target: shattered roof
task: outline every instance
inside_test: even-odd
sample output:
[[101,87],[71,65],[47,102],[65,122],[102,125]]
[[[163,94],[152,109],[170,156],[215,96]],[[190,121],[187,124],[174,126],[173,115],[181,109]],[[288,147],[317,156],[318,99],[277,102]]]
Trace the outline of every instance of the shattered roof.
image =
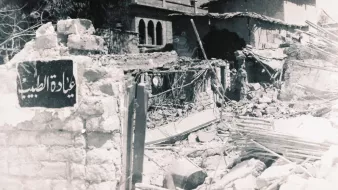
[[253,12],[232,12],[230,13],[221,13],[223,14],[217,13],[179,13],[171,14],[168,16],[175,17],[185,16],[188,17],[205,17],[222,20],[230,19],[238,17],[243,17],[252,18],[257,20],[280,25],[291,27],[305,27],[308,25],[300,25],[290,24],[278,19],[273,18],[263,15]]
[[[306,1],[292,0],[286,0],[293,3],[294,3],[298,5],[302,5],[307,4],[312,5],[316,5],[316,1],[315,0],[311,0],[311,3],[307,2],[306,4]],[[206,8],[212,3],[220,1],[230,1],[228,0],[209,0],[209,2],[204,3],[200,5],[200,8]]]

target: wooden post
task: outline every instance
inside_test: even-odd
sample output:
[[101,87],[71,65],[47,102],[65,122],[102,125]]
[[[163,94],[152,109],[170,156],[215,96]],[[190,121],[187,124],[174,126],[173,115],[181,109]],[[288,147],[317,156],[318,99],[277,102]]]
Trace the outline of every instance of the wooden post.
[[133,176],[132,178],[133,186],[137,183],[142,183],[143,165],[144,156],[145,140],[146,125],[147,117],[147,111],[148,95],[146,89],[146,84],[142,82],[142,83],[138,84],[137,91],[137,98],[136,119],[134,144],[133,167]]
[[131,172],[132,166],[132,154],[133,132],[134,111],[135,89],[135,83],[131,81],[131,84],[127,86],[127,91],[125,99],[125,116],[123,129],[122,131],[123,139],[122,166],[123,164],[122,172],[122,176],[120,190],[130,190],[131,186],[132,170]]
[[221,66],[220,68],[221,76],[221,83],[225,91],[226,89],[226,79],[225,66]]

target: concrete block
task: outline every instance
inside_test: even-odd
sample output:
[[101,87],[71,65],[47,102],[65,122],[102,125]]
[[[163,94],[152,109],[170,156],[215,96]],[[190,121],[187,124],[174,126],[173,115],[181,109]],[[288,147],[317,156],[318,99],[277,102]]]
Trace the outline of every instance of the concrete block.
[[50,155],[48,151],[48,148],[45,146],[36,146],[32,147],[27,147],[26,149],[30,156],[33,160],[34,161],[49,161],[50,159]]
[[109,182],[105,182],[96,184],[91,184],[88,189],[89,190],[113,190],[117,189],[117,183],[115,180],[114,182],[110,181]]
[[26,190],[40,190],[38,189],[45,190],[51,190],[51,180],[25,180],[23,185],[23,189]]
[[87,189],[88,183],[86,181],[82,180],[74,180],[70,181],[64,180],[53,180],[51,186],[52,186],[52,190],[85,190]]
[[85,170],[85,166],[81,164],[71,164],[71,179],[77,179],[84,180],[85,178],[85,174],[86,174]]
[[95,82],[99,80],[100,79],[104,78],[105,75],[107,75],[107,71],[103,69],[97,68],[89,68],[84,71],[84,75],[83,75],[87,80],[89,82]]
[[24,177],[33,177],[37,176],[38,173],[41,168],[41,164],[35,163],[25,163],[11,162],[13,163],[9,163],[8,170],[10,175]]
[[106,119],[104,119],[100,126],[98,131],[106,132],[109,133],[119,131],[121,128],[119,115],[115,114],[115,115],[110,116]]
[[213,132],[199,131],[197,134],[198,138],[200,142],[209,142],[215,139],[216,135],[216,134],[217,133]]
[[52,161],[70,161],[74,163],[84,164],[86,159],[86,151],[82,148],[78,148],[60,147],[51,147],[50,150],[50,157]]
[[0,162],[0,176],[3,174],[8,174],[8,163],[4,161],[5,162]]
[[116,179],[115,172],[115,168],[114,164],[104,164],[100,165],[87,165],[86,168],[86,180],[90,182],[99,183],[103,181],[111,181]]
[[46,179],[66,179],[67,177],[67,173],[68,167],[67,169],[67,164],[63,162],[42,162],[42,167],[40,171],[38,173],[38,177]]
[[207,174],[200,168],[196,166],[186,159],[182,158],[172,163],[170,169],[170,173],[172,174],[174,182],[176,187],[179,187],[185,189],[193,189],[204,183],[204,181],[207,176]]
[[42,134],[41,133],[40,140],[41,144],[48,145],[72,145],[73,143],[73,141],[71,133],[67,132],[59,132],[54,131],[56,132],[46,132]]
[[6,146],[7,142],[7,137],[6,133],[0,133],[0,146]]
[[87,164],[93,164],[91,165],[100,164],[109,164],[113,163],[117,164],[120,162],[121,152],[120,152],[117,150],[113,149],[109,150],[102,148],[97,148],[87,152]]
[[88,147],[91,148],[103,148],[110,149],[115,147],[116,146],[116,142],[114,142],[113,137],[113,135],[108,133],[94,132],[90,133],[88,133],[87,139]]
[[78,35],[72,34],[68,36],[68,38],[67,47],[73,49],[78,50],[97,51],[104,51],[104,40],[102,37],[93,35]]
[[84,135],[81,134],[74,137],[74,146],[80,148],[85,148],[86,146],[86,140],[84,136]]
[[287,165],[273,166],[272,166],[266,169],[257,179],[257,183],[258,189],[261,189],[272,183],[273,181],[277,179],[281,179],[283,177],[290,175],[290,173],[294,167],[294,165],[292,164],[285,164]]
[[15,178],[2,176],[1,178],[0,176],[0,189],[7,190],[21,190],[23,188],[23,184],[21,182],[19,178]]
[[50,49],[58,47],[58,42],[57,35],[55,34],[51,34],[49,35],[44,35],[40,36],[35,39],[35,48],[38,49]]
[[86,98],[85,100],[84,98],[82,103],[78,108],[78,112],[81,117],[85,119],[92,117],[94,117],[101,116],[104,112],[103,104],[101,100],[101,98]]
[[14,132],[9,135],[8,144],[11,145],[22,146],[37,145],[39,144],[38,139],[38,134],[37,132],[25,131],[17,131],[19,132]]
[[41,36],[46,35],[56,34],[54,27],[51,22],[47,22],[49,23],[44,24],[37,29],[36,32],[36,36],[37,38]]
[[236,190],[256,190],[257,188],[256,179],[257,178],[252,175],[249,175],[241,179],[239,179],[234,182],[234,186]]
[[66,20],[62,20],[58,21],[57,26],[57,31],[58,33],[67,35],[72,34],[93,34],[95,31],[95,29],[91,21],[86,19],[68,19]]
[[63,130],[73,132],[82,132],[83,128],[84,130],[84,125],[83,121],[80,117],[76,117],[76,118],[68,120],[65,124],[64,122]]
[[282,184],[279,190],[302,190],[304,189],[307,182],[307,180],[298,175],[292,175],[288,176],[286,183]]

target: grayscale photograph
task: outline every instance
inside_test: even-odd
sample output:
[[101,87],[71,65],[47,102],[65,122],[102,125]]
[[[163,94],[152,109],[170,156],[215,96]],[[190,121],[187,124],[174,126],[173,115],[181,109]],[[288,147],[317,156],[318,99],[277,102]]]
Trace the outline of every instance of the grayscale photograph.
[[0,0],[0,190],[338,190],[338,0]]

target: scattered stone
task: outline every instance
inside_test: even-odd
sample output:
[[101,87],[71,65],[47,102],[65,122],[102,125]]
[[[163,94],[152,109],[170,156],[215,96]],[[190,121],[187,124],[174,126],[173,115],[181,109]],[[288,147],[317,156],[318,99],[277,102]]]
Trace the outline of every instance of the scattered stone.
[[55,34],[50,34],[48,35],[43,35],[36,38],[35,43],[35,48],[38,49],[50,49],[58,47],[58,42],[57,35]]
[[214,130],[213,132],[199,131],[197,135],[198,136],[198,140],[201,142],[209,142],[215,139],[216,135],[216,133]]
[[270,104],[268,103],[272,103],[272,99],[268,97],[264,96],[260,98],[259,99],[259,103],[261,104],[266,103]]
[[194,189],[200,185],[203,184],[207,175],[202,169],[191,163],[191,161],[190,161],[185,158],[182,158],[172,163],[170,168],[170,174],[171,172],[176,187],[178,187],[184,189]]
[[52,35],[56,34],[54,27],[51,22],[47,22],[49,23],[44,24],[37,29],[36,34],[36,38],[39,38],[41,36],[48,35]]
[[63,34],[67,35],[74,34],[80,34],[78,35],[85,34],[93,34],[95,31],[95,29],[91,21],[86,19],[68,19],[66,20],[62,20],[58,21],[57,26],[57,32]]
[[268,104],[267,103],[264,103],[260,104],[255,104],[255,106],[254,107],[259,109],[263,109],[262,110],[266,108],[267,106],[268,108]]
[[269,106],[265,109],[266,111],[266,113],[272,115],[278,112],[278,108],[277,107]]
[[234,182],[234,189],[237,190],[253,190],[257,189],[256,178],[255,176],[254,178],[254,176],[250,174],[251,175],[246,176],[245,178],[239,179]]
[[277,179],[281,179],[281,178],[289,175],[294,166],[293,164],[286,164],[288,165],[276,166],[272,166],[266,169],[257,179],[257,185],[258,189],[262,189],[262,188],[267,186],[272,183],[273,183],[273,181]]
[[280,189],[278,190],[301,190],[305,188],[307,181],[307,180],[298,175],[291,175],[289,176],[288,177],[286,183],[281,185]]
[[250,90],[252,91],[256,91],[260,89],[261,87],[262,86],[258,83],[253,83],[249,85]]
[[253,112],[253,116],[258,117],[262,117],[263,115],[261,110],[259,109],[254,109]]
[[72,34],[68,36],[68,40],[67,45],[69,48],[77,50],[96,51],[103,51],[104,49],[104,40],[103,38],[99,36],[89,35],[80,35]]
[[189,144],[193,144],[197,142],[197,135],[195,133],[191,133],[190,135],[189,133],[188,140]]

